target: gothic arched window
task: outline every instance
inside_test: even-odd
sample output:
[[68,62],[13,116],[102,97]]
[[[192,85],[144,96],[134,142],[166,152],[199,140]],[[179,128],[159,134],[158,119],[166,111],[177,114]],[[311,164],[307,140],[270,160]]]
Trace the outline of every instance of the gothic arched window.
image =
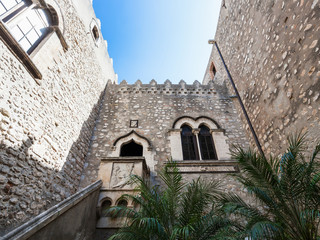
[[198,160],[199,158],[198,150],[197,145],[196,138],[192,131],[192,130],[189,126],[185,125],[184,124],[181,128],[181,139],[183,155],[183,160]]
[[121,147],[120,153],[120,157],[139,156],[143,156],[143,148],[142,146],[138,144],[133,141],[130,142],[126,144],[123,144]]
[[110,199],[108,199],[104,201],[103,202],[101,206],[101,215],[104,217],[110,217],[110,214],[107,213],[107,210],[111,207],[112,203]]
[[209,128],[203,125],[199,127],[200,129],[198,136],[200,149],[201,155],[202,160],[212,160],[217,159],[217,156],[214,144],[211,133]]
[[182,116],[175,120],[169,132],[169,136],[171,151],[171,156],[174,161],[189,160],[198,160],[202,161],[215,160],[230,160],[230,155],[229,146],[227,142],[227,136],[225,135],[225,131],[214,119],[204,116],[196,117],[196,118],[188,116]]

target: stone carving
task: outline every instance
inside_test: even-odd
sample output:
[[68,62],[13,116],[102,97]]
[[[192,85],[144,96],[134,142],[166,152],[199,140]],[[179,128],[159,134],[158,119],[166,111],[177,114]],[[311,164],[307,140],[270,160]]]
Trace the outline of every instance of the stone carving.
[[113,188],[123,188],[128,185],[129,186],[131,186],[130,181],[130,177],[133,173],[134,167],[134,163],[113,163],[112,175],[111,176],[110,187]]

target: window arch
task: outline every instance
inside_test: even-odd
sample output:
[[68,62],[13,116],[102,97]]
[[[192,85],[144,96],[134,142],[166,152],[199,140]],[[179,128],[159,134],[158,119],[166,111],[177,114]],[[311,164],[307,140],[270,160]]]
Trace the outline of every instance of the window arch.
[[215,76],[217,71],[215,66],[213,62],[211,62],[210,68],[210,72],[209,70],[210,74],[211,80],[213,80]]
[[100,47],[99,46],[101,42],[102,38],[99,28],[100,30],[101,25],[99,20],[97,19],[92,19],[92,20],[89,27],[91,32],[91,35],[94,41],[94,45],[95,43],[96,47]]
[[99,35],[99,31],[97,27],[98,26],[94,26],[92,30],[93,37],[95,41],[98,41],[100,36]]
[[181,140],[183,155],[183,159],[186,160],[195,160],[199,159],[198,150],[197,145],[196,138],[192,131],[192,128],[187,125],[182,125],[181,130]]
[[143,146],[139,144],[138,144],[133,140],[129,142],[122,145],[121,148],[120,153],[120,157],[137,156],[143,156]]
[[113,202],[109,199],[107,199],[103,201],[101,205],[101,216],[104,217],[108,217],[111,215],[107,213],[107,210],[111,207],[112,203]]
[[122,198],[118,200],[117,206],[127,207],[128,205],[128,201],[125,199]]
[[213,160],[230,160],[231,155],[230,154],[229,145],[227,142],[228,137],[225,134],[225,130],[212,118],[205,116],[194,117],[186,116],[181,116],[175,120],[169,133],[169,137],[171,150],[171,156],[174,161],[189,160],[198,160],[202,161]]

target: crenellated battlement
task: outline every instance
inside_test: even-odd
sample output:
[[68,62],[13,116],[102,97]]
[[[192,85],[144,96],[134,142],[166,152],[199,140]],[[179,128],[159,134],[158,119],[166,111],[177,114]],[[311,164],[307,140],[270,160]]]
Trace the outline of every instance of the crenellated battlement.
[[202,85],[198,80],[194,81],[193,84],[187,84],[183,79],[177,84],[172,84],[171,80],[166,80],[163,84],[159,84],[153,79],[147,84],[142,84],[141,80],[137,80],[134,84],[128,84],[126,80],[123,80],[119,85],[113,84],[109,80],[108,85],[112,84],[116,93],[131,94],[142,94],[146,93],[170,95],[214,95],[218,93],[220,94],[226,91],[220,91],[222,90],[226,90],[226,88],[211,81],[206,85]]

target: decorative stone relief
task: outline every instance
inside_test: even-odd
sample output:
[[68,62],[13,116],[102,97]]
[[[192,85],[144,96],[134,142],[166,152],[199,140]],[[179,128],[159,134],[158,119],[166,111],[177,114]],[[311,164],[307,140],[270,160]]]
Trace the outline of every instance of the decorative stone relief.
[[110,187],[115,188],[123,188],[127,186],[131,188],[132,188],[132,185],[130,183],[130,177],[133,173],[134,167],[134,163],[113,163],[113,167],[111,177],[110,183]]

